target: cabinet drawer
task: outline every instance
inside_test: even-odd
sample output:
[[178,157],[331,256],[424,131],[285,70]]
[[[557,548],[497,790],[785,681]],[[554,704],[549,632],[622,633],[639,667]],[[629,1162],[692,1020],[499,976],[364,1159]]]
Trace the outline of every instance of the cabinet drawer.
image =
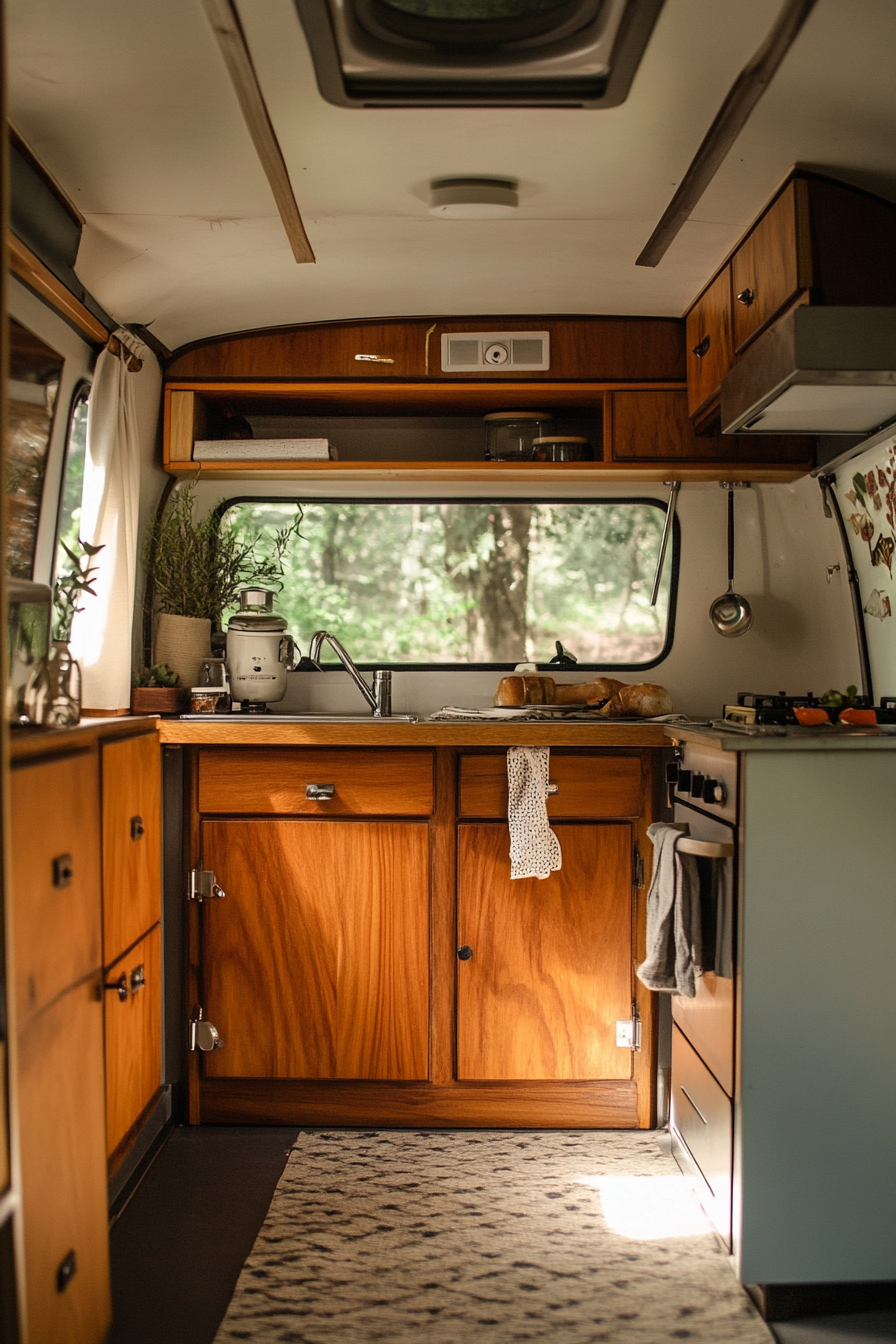
[[101,916],[98,759],[93,753],[85,753],[14,769],[11,776],[12,885],[15,993],[20,1027],[64,990],[101,965]]
[[688,1150],[708,1189],[702,1193],[716,1227],[726,1239],[730,1237],[732,1169],[732,1103],[678,1028],[673,1025],[671,1126]]
[[798,180],[790,183],[764,214],[732,258],[732,305],[734,346],[737,351],[782,308],[812,283],[806,183]]
[[[199,809],[204,813],[269,815],[273,814],[417,816],[431,815],[433,807],[433,752],[425,750],[358,750],[287,748],[254,749],[241,748],[200,751],[199,771]],[[312,786],[332,786],[331,796],[317,799],[308,795]]]
[[688,394],[688,408],[692,415],[717,393],[722,379],[733,366],[733,349],[731,333],[731,286],[730,268],[726,266],[688,313],[686,326]]
[[161,918],[161,795],[160,746],[156,732],[102,746],[103,921],[103,962],[108,966]]
[[[550,780],[558,785],[558,791],[547,799],[548,815],[553,818],[611,818],[634,817],[640,815],[642,795],[641,763],[638,757],[552,755],[550,762]],[[506,818],[508,803],[506,753],[461,756],[459,783],[459,812],[462,817]]]
[[[106,1127],[107,1154],[112,1154],[155,1095],[161,1083],[161,977],[160,930],[158,925],[104,974],[105,989]],[[120,981],[127,992],[124,998],[110,986]]]
[[[94,981],[88,980],[70,990],[35,1018],[19,1035],[17,1059],[25,1297],[28,1315],[28,1339],[34,1344],[104,1344],[111,1317],[109,1270],[108,1211],[103,1105],[103,1010]],[[59,1272],[73,1251],[75,1273],[60,1286]]]

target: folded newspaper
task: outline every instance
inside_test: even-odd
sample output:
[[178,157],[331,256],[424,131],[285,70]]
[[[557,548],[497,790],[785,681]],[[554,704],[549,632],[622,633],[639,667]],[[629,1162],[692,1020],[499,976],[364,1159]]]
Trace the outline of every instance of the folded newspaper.
[[520,707],[493,707],[483,708],[445,707],[428,716],[427,722],[463,720],[475,721],[488,720],[520,720],[524,721],[553,720],[564,717],[603,723],[680,723],[688,721],[686,716],[674,713],[646,718],[607,719],[599,715],[597,711],[565,706],[524,706]]
[[337,449],[325,438],[297,438],[293,439],[255,439],[195,441],[193,452],[193,461],[244,461],[253,459],[294,461],[317,460],[324,461],[338,458]]

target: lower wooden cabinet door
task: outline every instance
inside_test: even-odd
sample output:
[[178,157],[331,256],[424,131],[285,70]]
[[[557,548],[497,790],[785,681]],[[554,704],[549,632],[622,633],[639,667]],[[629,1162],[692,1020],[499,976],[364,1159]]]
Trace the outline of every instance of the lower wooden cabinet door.
[[27,1324],[25,1335],[30,1344],[102,1344],[111,1318],[108,1243],[107,1177],[104,1129],[103,1074],[103,1011],[97,977],[78,984],[37,1015],[19,1036],[17,1067]]
[[632,1051],[616,1047],[615,1023],[631,1016],[632,828],[627,824],[556,825],[562,851],[562,868],[545,879],[510,880],[508,828],[504,823],[461,824],[458,851],[458,946],[470,948],[473,956],[457,962],[457,1075],[460,1080],[588,1080],[631,1078]]
[[213,869],[227,896],[202,906],[202,1004],[226,1046],[203,1057],[207,1077],[421,1080],[428,1074],[429,963],[429,836],[427,823],[299,820],[206,821],[202,825],[203,866]]
[[105,975],[106,1120],[107,1152],[111,1156],[157,1093],[161,1082],[161,964],[160,929],[158,924],[128,953],[106,970]]

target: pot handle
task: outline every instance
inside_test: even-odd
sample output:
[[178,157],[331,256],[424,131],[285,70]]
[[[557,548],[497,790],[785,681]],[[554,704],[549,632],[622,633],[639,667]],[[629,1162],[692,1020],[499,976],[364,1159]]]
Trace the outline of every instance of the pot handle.
[[292,637],[287,634],[281,638],[278,657],[279,662],[285,665],[287,671],[295,670],[298,661],[299,651]]

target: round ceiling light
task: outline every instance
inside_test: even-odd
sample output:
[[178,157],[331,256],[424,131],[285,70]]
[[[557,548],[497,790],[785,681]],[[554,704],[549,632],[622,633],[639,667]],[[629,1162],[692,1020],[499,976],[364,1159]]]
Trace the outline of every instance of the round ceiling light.
[[512,215],[518,207],[517,183],[513,180],[492,178],[453,178],[433,180],[430,184],[430,196],[429,213],[437,217],[452,219],[477,220],[504,218]]

